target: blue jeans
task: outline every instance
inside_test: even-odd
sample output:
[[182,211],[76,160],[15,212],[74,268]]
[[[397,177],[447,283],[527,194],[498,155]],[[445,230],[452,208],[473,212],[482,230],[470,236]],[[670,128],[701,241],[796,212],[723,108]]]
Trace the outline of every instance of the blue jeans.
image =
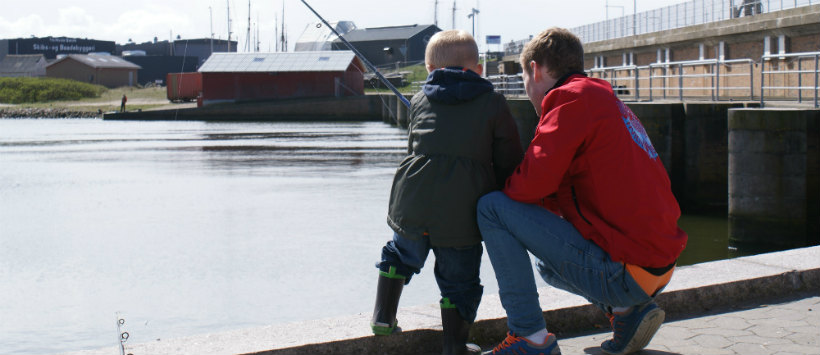
[[528,251],[537,258],[536,269],[544,280],[550,285],[584,297],[607,313],[611,307],[628,307],[649,302],[653,299],[645,293],[626,270],[622,262],[613,262],[607,253],[591,241],[583,238],[571,223],[539,206],[513,201],[501,192],[494,192],[481,197],[477,208],[478,222],[499,286],[499,295],[508,317],[508,325],[511,331],[524,337],[546,327],[539,301]]
[[421,240],[413,240],[394,233],[393,240],[388,242],[383,248],[381,262],[376,265],[381,271],[388,272],[391,266],[396,267],[396,273],[406,277],[405,285],[409,282],[413,274],[418,274],[425,263],[431,249],[436,257],[434,272],[442,297],[449,298],[450,302],[456,306],[462,318],[472,323],[475,319],[477,310],[484,290],[479,277],[481,260],[483,249],[481,244],[465,247],[435,247],[430,244],[429,237]]

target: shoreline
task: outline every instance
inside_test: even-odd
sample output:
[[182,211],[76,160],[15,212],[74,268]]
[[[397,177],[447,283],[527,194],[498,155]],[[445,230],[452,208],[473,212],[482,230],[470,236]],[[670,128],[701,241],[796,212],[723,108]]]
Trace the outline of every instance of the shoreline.
[[47,119],[51,119],[56,118],[60,119],[71,118],[102,118],[104,112],[100,111],[97,112],[89,111],[74,110],[62,107],[58,108],[36,108],[10,107],[0,106],[0,119],[30,118]]

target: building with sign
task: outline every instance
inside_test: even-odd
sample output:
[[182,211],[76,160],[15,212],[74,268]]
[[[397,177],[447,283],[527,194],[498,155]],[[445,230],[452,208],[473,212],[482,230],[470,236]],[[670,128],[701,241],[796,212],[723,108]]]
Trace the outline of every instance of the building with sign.
[[103,53],[114,54],[115,50],[115,42],[111,41],[102,41],[90,39],[84,39],[64,37],[47,37],[41,38],[33,37],[31,38],[5,39],[0,40],[0,60],[7,55],[27,55],[42,54],[47,60],[56,59],[58,55],[65,54],[78,54]]

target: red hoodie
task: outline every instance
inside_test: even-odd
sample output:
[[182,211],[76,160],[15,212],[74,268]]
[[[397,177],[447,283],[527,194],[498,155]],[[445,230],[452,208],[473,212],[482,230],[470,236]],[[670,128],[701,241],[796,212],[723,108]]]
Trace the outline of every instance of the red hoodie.
[[687,235],[677,225],[680,209],[671,191],[669,178],[640,121],[614,94],[608,82],[579,75],[571,75],[564,83],[548,92],[542,102],[542,114],[533,139],[522,162],[508,180],[503,191],[513,200],[529,203],[538,203],[558,213],[571,222],[584,238],[591,240],[607,252],[613,260],[650,268],[662,268],[674,262],[686,245]]

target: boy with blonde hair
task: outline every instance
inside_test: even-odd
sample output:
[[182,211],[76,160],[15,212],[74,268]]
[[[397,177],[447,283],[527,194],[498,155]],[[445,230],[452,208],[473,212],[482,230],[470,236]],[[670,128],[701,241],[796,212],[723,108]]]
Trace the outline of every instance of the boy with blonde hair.
[[479,76],[478,49],[474,39],[464,30],[441,31],[432,37],[426,49],[425,62],[429,75],[421,91],[412,98],[409,113],[408,152],[396,172],[391,192],[387,222],[394,232],[392,240],[387,242],[382,250],[375,308],[371,326],[375,334],[387,335],[397,331],[396,313],[402,289],[423,266],[430,250],[436,255],[435,275],[442,297],[440,301],[443,331],[443,355],[481,352],[477,346],[466,343],[483,291],[478,275],[483,249],[476,219],[476,203],[482,195],[500,188],[523,155],[516,124],[503,96],[495,92],[492,84]]

